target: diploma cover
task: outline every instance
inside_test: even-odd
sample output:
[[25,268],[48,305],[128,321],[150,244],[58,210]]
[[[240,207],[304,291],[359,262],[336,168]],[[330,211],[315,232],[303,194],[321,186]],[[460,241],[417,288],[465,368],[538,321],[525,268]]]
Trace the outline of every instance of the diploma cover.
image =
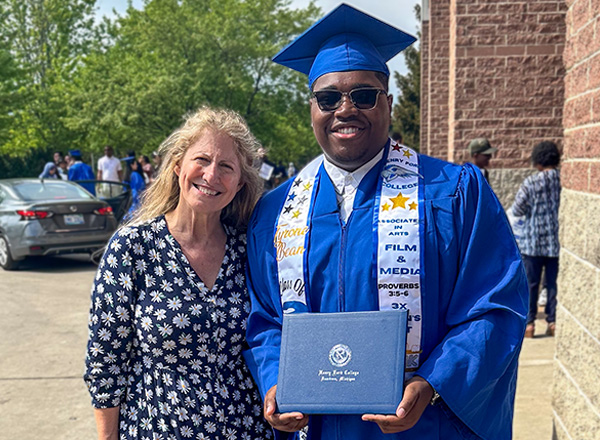
[[403,385],[405,365],[407,322],[407,312],[402,310],[383,311],[330,313],[304,313],[284,315],[276,399],[279,412],[299,411],[306,414],[395,414],[403,395]]

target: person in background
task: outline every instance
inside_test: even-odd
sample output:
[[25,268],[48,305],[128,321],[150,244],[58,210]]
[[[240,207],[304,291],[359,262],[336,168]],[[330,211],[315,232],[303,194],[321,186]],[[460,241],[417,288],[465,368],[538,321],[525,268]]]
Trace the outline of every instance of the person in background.
[[151,184],[154,179],[154,168],[151,163],[149,157],[144,155],[140,155],[138,159],[143,171],[146,184]]
[[128,221],[132,218],[139,207],[142,194],[146,187],[144,176],[141,165],[136,160],[135,155],[120,159],[126,163],[126,174],[130,180],[124,180],[123,183],[128,184],[132,193],[132,203],[128,211],[123,218],[124,221]]
[[[95,177],[91,167],[87,164],[83,162],[80,150],[74,149],[76,150],[70,150],[69,153],[71,164],[68,170],[68,180],[75,181],[94,180]],[[78,183],[95,197],[96,194],[95,185],[90,182]]]
[[487,138],[475,138],[468,144],[468,150],[471,162],[478,167],[488,182],[489,182],[489,172],[487,168],[493,155],[498,149],[491,146]]
[[44,167],[43,171],[42,172],[39,176],[39,178],[43,179],[47,179],[49,178],[54,179],[58,179],[59,178],[58,174],[57,167],[54,163],[55,162],[47,162]]
[[[504,210],[479,171],[471,164],[457,165],[423,155],[388,139],[393,97],[388,93],[389,73],[386,62],[416,39],[343,3],[281,51],[273,60],[308,75],[311,119],[315,137],[324,153],[287,182],[265,195],[258,203],[248,229],[248,287],[252,302],[247,332],[248,346],[244,356],[263,394],[265,417],[277,431],[296,432],[308,425],[309,440],[413,440],[511,439],[518,358],[525,327],[527,280]],[[294,350],[294,346],[281,347],[283,314],[371,311],[407,309],[410,323],[406,355],[406,382],[403,374],[395,380],[404,384],[404,395],[394,415],[308,415],[297,412],[279,413],[276,400],[280,350]]]
[[152,154],[152,161],[154,165],[153,181],[157,178],[162,161],[162,157],[161,157],[159,152],[155,150]]
[[187,117],[185,123],[163,142],[160,149],[164,162],[154,183],[150,186],[134,219],[114,234],[99,265],[92,292],[85,380],[92,398],[99,438],[105,440],[150,439],[272,439],[272,431],[261,415],[261,398],[241,355],[246,344],[244,334],[250,305],[245,283],[246,252],[244,231],[255,203],[262,191],[262,183],[251,165],[259,145],[238,113],[204,107]]
[[403,143],[403,138],[402,134],[396,131],[393,131],[391,135],[391,139],[397,143],[402,145]]
[[526,178],[520,187],[511,208],[515,216],[525,216],[523,235],[519,243],[529,285],[529,307],[525,337],[532,338],[535,332],[535,322],[538,306],[538,295],[540,286],[542,271],[545,270],[545,284],[547,292],[547,297],[545,307],[547,326],[546,335],[554,337],[556,324],[557,282],[560,249],[559,238],[559,215],[561,184],[558,166],[560,162],[560,153],[555,142],[545,141],[536,145],[533,149],[531,157],[532,164],[539,172]]
[[287,178],[291,178],[296,175],[297,171],[297,170],[293,162],[289,162],[288,167],[286,171]]
[[59,177],[63,180],[68,180],[68,171],[67,162],[63,159],[58,163],[57,168],[58,173]]
[[[108,145],[104,147],[104,156],[98,159],[97,166],[97,180],[112,182],[122,182],[122,167],[119,159],[114,156],[114,151],[112,147]],[[121,190],[120,186],[105,183],[100,184],[99,193],[102,197],[112,197],[119,194]]]
[[53,160],[54,164],[58,166],[58,163],[64,159],[62,152],[58,151],[55,151],[53,155]]

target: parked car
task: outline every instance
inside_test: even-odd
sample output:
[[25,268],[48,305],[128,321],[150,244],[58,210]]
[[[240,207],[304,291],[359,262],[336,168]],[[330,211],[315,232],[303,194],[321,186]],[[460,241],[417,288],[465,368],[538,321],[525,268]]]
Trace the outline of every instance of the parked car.
[[61,180],[22,178],[0,180],[0,266],[7,270],[15,269],[23,258],[36,255],[40,256],[79,252],[92,253],[104,247],[117,227],[117,221],[113,213],[112,207],[108,203],[93,196],[76,183]]

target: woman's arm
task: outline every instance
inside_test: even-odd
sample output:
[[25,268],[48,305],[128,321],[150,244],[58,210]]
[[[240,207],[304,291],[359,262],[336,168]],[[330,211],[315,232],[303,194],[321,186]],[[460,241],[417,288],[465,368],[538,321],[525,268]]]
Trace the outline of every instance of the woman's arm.
[[118,440],[119,434],[119,407],[111,407],[113,408],[98,409],[94,409],[96,423],[98,435],[98,440]]

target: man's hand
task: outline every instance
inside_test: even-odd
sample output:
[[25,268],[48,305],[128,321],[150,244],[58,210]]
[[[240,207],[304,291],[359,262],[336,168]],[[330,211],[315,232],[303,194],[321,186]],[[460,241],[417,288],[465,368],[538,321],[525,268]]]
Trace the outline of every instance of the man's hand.
[[276,401],[275,399],[277,386],[275,385],[266,393],[264,404],[264,417],[270,424],[274,428],[280,431],[289,432],[296,432],[308,424],[309,417],[299,412],[283,413],[276,413]]
[[364,414],[361,420],[368,421],[377,423],[384,434],[401,432],[412,428],[419,420],[422,414],[429,403],[433,395],[433,389],[427,381],[418,376],[414,376],[407,384],[404,390],[403,398],[398,407],[395,415],[386,415]]

